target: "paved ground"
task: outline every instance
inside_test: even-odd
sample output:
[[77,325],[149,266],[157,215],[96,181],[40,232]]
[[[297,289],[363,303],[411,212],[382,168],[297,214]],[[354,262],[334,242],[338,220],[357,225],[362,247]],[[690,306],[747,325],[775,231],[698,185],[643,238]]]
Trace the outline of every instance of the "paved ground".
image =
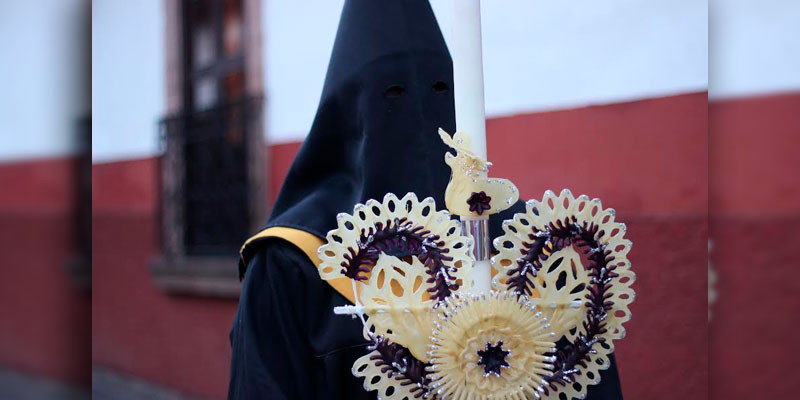
[[22,374],[13,371],[0,369],[0,400],[86,400],[90,399],[105,400],[201,400],[201,399],[185,396],[175,391],[149,383],[138,378],[101,368],[94,368],[92,372],[92,387],[91,392],[70,387],[61,383]]
[[22,374],[8,370],[0,369],[0,399],[21,400],[82,400],[91,398],[88,391],[71,387],[61,383]]
[[155,385],[132,376],[122,374],[102,368],[94,367],[92,373],[92,399],[99,400],[202,400],[198,398],[189,397],[167,388]]

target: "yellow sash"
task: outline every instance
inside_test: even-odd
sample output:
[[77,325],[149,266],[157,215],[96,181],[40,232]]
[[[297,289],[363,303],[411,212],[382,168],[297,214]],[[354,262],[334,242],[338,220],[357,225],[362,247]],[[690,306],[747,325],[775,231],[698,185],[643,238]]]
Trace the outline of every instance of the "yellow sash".
[[[322,263],[318,256],[317,249],[326,242],[315,235],[299,229],[286,227],[271,227],[261,231],[247,240],[242,247],[240,251],[240,258],[242,263],[246,265],[248,261],[246,251],[249,245],[261,240],[269,238],[277,238],[282,239],[292,244],[302,251],[317,268]],[[345,277],[339,278],[327,281],[334,289],[348,299],[352,303],[356,302],[352,290],[351,280]]]

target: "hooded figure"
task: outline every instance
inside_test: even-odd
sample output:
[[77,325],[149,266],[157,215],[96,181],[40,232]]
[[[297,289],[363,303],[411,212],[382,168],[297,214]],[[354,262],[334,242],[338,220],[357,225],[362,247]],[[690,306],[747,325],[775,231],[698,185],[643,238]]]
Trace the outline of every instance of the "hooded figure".
[[[444,195],[451,171],[443,160],[447,147],[438,136],[437,129],[455,132],[452,61],[428,0],[379,1],[371,0],[345,0],[316,118],[286,177],[265,229],[243,247],[240,275],[244,280],[237,314],[231,332],[232,356],[229,399],[374,399],[377,393],[364,391],[362,382],[350,373],[354,361],[368,352],[360,321],[332,314],[333,307],[351,303],[320,277],[312,256],[328,231],[336,227],[336,215],[341,212],[351,213],[354,205],[370,199],[382,199],[386,193],[416,193],[418,198],[433,197],[439,209],[444,208]],[[621,399],[614,358],[610,369],[602,374],[602,384],[589,389],[589,399]],[[525,209],[521,202],[505,212],[491,217],[492,238],[501,234],[501,221]]]

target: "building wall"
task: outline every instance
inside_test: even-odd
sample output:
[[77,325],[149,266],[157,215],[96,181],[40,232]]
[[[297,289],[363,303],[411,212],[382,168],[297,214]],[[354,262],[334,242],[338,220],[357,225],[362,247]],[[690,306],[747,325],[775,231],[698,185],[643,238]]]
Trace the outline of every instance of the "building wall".
[[[92,364],[139,376],[151,382],[178,389],[186,393],[223,399],[226,388],[230,351],[227,336],[235,311],[236,301],[174,296],[169,296],[154,285],[149,266],[160,251],[158,242],[157,197],[158,161],[155,157],[114,163],[96,164],[93,168],[93,246],[94,278],[92,328],[93,339]],[[231,274],[236,274],[236,255],[231,256]]]
[[74,208],[76,161],[73,157],[52,158],[0,163],[0,316],[0,367],[20,372],[87,388],[90,381],[90,316],[91,294],[87,288],[80,285],[70,271],[78,263],[87,264],[91,261],[80,256],[76,242]]
[[122,0],[101,0],[92,2],[92,100],[93,120],[92,155],[94,161],[103,161],[152,156],[158,149],[158,138],[157,123],[166,113],[166,82],[164,14],[168,3],[161,0],[142,0],[134,3]]
[[[482,33],[484,60],[486,113],[492,117],[610,103],[707,90],[707,4],[703,1],[687,0],[647,1],[627,0],[551,2],[515,0],[498,2],[482,1]],[[264,9],[264,25],[265,82],[270,101],[267,105],[269,143],[281,143],[302,140],[313,119],[334,39],[342,1],[311,0],[316,13],[305,12],[310,2],[266,1]],[[452,0],[432,0],[431,3],[446,40],[450,37]]]
[[[774,387],[776,398],[791,398],[787,381],[774,381],[793,360],[780,348],[764,346],[792,337],[792,318],[774,318],[775,314],[790,315],[794,307],[779,294],[797,291],[788,260],[797,259],[791,234],[797,225],[798,187],[790,172],[796,169],[798,89],[797,9],[790,0],[751,1],[711,0],[711,23],[706,25],[705,2],[686,1],[518,2],[484,2],[484,37],[490,158],[495,162],[494,174],[513,178],[525,197],[539,196],[543,189],[566,187],[600,197],[627,221],[634,246],[631,257],[639,277],[629,334],[618,350],[624,390],[628,398],[703,397],[705,389],[721,399]],[[88,110],[81,73],[80,1],[0,2],[0,49],[16,61],[0,63],[0,76],[7,77],[0,105],[0,366],[73,384],[88,385],[89,362],[128,372],[188,393],[224,398],[229,358],[227,334],[237,302],[167,295],[154,287],[148,264],[157,253],[157,158],[156,123],[166,110],[164,58],[176,54],[165,47],[164,17],[174,0],[92,0],[92,107],[94,111],[93,223],[94,301],[89,322],[90,295],[75,286],[66,270],[78,256],[74,241],[74,123]],[[268,125],[265,133],[270,143],[270,193],[275,194],[314,114],[342,1],[318,0],[309,14],[307,3],[266,1],[262,9]],[[714,173],[710,194],[715,246],[710,253],[720,276],[709,341],[702,329],[706,308],[698,272],[706,268],[706,161]],[[708,28],[714,44],[707,61],[711,79],[710,154],[703,113]],[[447,0],[433,0],[433,5],[447,37]],[[705,354],[716,360],[708,387]],[[577,149],[558,153],[541,151],[544,147]],[[94,335],[91,361],[87,350],[89,333]],[[762,327],[773,327],[774,336],[764,338]],[[582,173],[570,172],[564,165],[577,165]],[[755,273],[753,265],[776,266]],[[762,243],[781,243],[779,252]],[[518,145],[536,135],[529,148]],[[749,97],[784,91],[781,96]]]
[[[705,124],[695,104],[704,98],[703,93],[609,106],[489,120],[489,143],[498,176],[510,176],[521,188],[523,197],[536,196],[544,187],[568,187],[602,197],[605,204],[617,208],[635,243],[631,257],[638,276],[633,320],[628,324],[628,336],[618,349],[624,391],[631,399],[646,395],[658,398],[679,388],[693,395],[702,392],[706,333],[696,328],[705,314],[705,300],[697,270],[705,270],[704,223],[699,180],[694,176],[705,149],[677,158],[669,157],[697,145],[685,142]],[[796,224],[797,185],[789,178],[774,186],[762,177],[785,177],[785,166],[798,164],[791,149],[797,148],[799,94],[716,101],[712,105],[710,166],[719,179],[710,184],[711,211],[717,222],[711,233],[716,243],[711,255],[719,275],[708,353],[715,362],[710,382],[711,394],[724,398],[758,389],[790,362],[789,355],[764,346],[763,329],[745,329],[754,326],[777,328],[775,338],[791,336],[792,319],[775,320],[774,313],[761,313],[763,309],[781,310],[792,306],[773,294],[796,290],[786,260],[792,259],[790,238]],[[155,221],[157,158],[98,164],[93,169],[95,293],[93,315],[94,363],[125,371],[191,393],[220,398],[224,396],[229,354],[226,334],[235,310],[235,301],[166,296],[154,287],[147,268],[157,250]],[[16,188],[0,197],[0,254],[3,327],[0,331],[0,365],[69,382],[86,382],[80,349],[86,310],[90,299],[71,287],[62,270],[75,253],[68,243],[71,158],[0,163],[0,185]],[[597,139],[621,130],[631,144],[608,172],[634,161],[637,167],[612,179],[593,174],[577,175],[557,172],[560,159],[548,160],[547,169],[531,163],[526,150],[513,145],[515,136],[546,128],[555,133],[568,129],[590,145],[594,154],[615,154],[614,140],[599,149]],[[274,185],[283,177],[299,143],[272,146]],[[653,129],[652,121],[675,121],[685,118],[688,122],[664,124],[678,134],[663,131],[659,140],[632,132]],[[754,245],[743,254],[739,243],[782,243],[781,252]],[[669,169],[675,180],[653,182],[648,176]],[[691,365],[691,371],[661,368],[667,365]],[[604,193],[599,181],[619,184]],[[765,317],[758,321],[742,321],[742,314]],[[777,267],[754,273],[753,264]],[[753,374],[752,361],[768,367]],[[774,140],[762,141],[758,132],[768,132]],[[653,376],[666,373],[671,376],[656,381]],[[777,390],[791,390],[786,385],[770,386]],[[730,350],[737,347],[748,361]],[[657,337],[645,332],[670,332]],[[673,316],[685,324],[668,323]],[[582,162],[592,166],[593,155]]]
[[75,214],[78,161],[76,154],[82,118],[88,113],[88,52],[88,6],[81,0],[48,1],[32,0],[21,2],[0,2],[0,52],[6,55],[0,65],[0,228],[0,372],[12,371],[21,376],[35,376],[37,381],[88,388],[90,383],[90,293],[73,273],[75,268],[88,268],[90,260],[79,253],[76,238]]
[[31,158],[57,158],[74,153],[78,120],[88,112],[88,94],[85,70],[89,64],[85,61],[87,50],[85,45],[88,19],[82,0],[67,0],[56,2],[41,0],[33,0],[22,2],[0,2],[0,53],[10,55],[0,65],[0,82],[2,89],[0,100],[0,161],[19,160]]
[[[638,276],[635,288],[639,294],[632,308],[634,319],[627,324],[628,336],[617,349],[624,392],[631,398],[656,398],[666,392],[688,399],[703,399],[707,390],[705,359],[708,338],[694,330],[706,322],[705,282],[707,221],[706,214],[707,189],[706,92],[702,92],[633,102],[490,119],[488,123],[489,156],[495,163],[492,174],[511,178],[518,185],[524,198],[540,196],[545,189],[571,188],[573,192],[602,197],[605,205],[617,208],[619,219],[628,222],[628,232],[634,244],[630,257]],[[130,161],[96,164],[93,173],[94,280],[104,284],[95,286],[93,316],[93,363],[132,374],[192,394],[220,398],[225,396],[230,352],[227,336],[237,302],[181,296],[167,296],[154,285],[147,265],[158,253],[156,218],[157,201],[156,186],[158,160],[149,158]],[[272,179],[276,186],[281,180],[299,146],[299,142],[270,146]],[[696,365],[699,371],[688,375],[679,369],[665,369],[655,359],[670,365]],[[231,258],[231,274],[236,274],[236,260]],[[681,238],[681,251],[676,251],[675,238]],[[569,145],[578,147],[570,152],[561,151]],[[578,166],[582,174],[564,165]]]
[[710,259],[717,276],[715,287],[716,299],[710,306],[711,316],[709,327],[709,357],[713,363],[709,379],[712,398],[739,398],[748,393],[757,393],[764,398],[793,398],[797,390],[794,382],[774,378],[778,373],[795,368],[794,345],[785,342],[796,330],[796,318],[792,318],[800,303],[796,297],[788,294],[800,292],[800,282],[795,277],[800,251],[800,235],[796,232],[800,219],[800,184],[795,171],[800,171],[800,161],[796,151],[800,145],[800,91],[777,95],[717,100],[710,104],[709,139],[712,145],[709,155],[709,167],[714,178],[709,183],[709,210],[712,218]]
[[[513,178],[525,198],[539,196],[544,189],[566,187],[603,198],[628,225],[634,245],[631,257],[638,276],[634,316],[618,352],[624,390],[628,398],[706,398],[706,353],[727,363],[712,376],[711,391],[735,397],[780,374],[774,367],[760,369],[754,380],[750,364],[736,363],[728,349],[763,339],[738,329],[737,320],[720,317],[711,325],[712,343],[700,328],[706,322],[705,286],[708,182],[705,165],[730,168],[758,184],[761,176],[780,176],[776,161],[791,159],[787,151],[798,143],[790,128],[798,94],[762,99],[727,100],[732,96],[797,90],[797,53],[787,39],[796,28],[795,14],[785,12],[789,0],[763,2],[711,1],[713,24],[707,25],[706,2],[617,0],[603,3],[483,2],[489,157],[495,162],[494,174]],[[163,19],[175,0],[133,2],[94,0],[93,54],[94,103],[93,236],[94,285],[92,362],[193,394],[222,399],[226,389],[229,354],[227,336],[237,302],[165,294],[153,285],[148,263],[158,254],[156,121],[166,113],[165,83]],[[0,293],[9,295],[2,304],[5,320],[23,330],[0,329],[0,363],[70,381],[85,379],[70,365],[53,355],[71,355],[75,348],[65,321],[79,321],[72,311],[89,301],[66,290],[67,280],[52,280],[73,250],[53,243],[67,243],[66,211],[53,204],[15,195],[33,190],[37,198],[67,196],[68,188],[45,182],[65,172],[63,160],[39,159],[0,165],[0,186],[17,188],[0,192],[0,265],[26,265],[28,269],[3,269]],[[313,118],[342,2],[319,0],[310,14],[306,3],[266,1],[262,8],[264,79],[268,100],[266,136],[271,150],[269,190],[273,197]],[[764,296],[751,285],[750,261],[780,263],[783,253],[751,258],[739,257],[738,239],[779,241],[795,222],[754,226],[756,218],[789,216],[798,190],[788,182],[769,197],[730,177],[712,187],[712,207],[731,218],[731,229],[713,232],[721,246],[712,251],[721,270],[720,291]],[[34,131],[1,124],[18,119],[0,117],[0,159],[63,154],[58,130],[40,129],[46,136],[29,147],[6,133]],[[712,134],[712,142],[725,144],[730,153],[708,152],[705,87],[708,67],[712,72],[712,97],[721,100],[712,108],[735,121]],[[734,296],[721,296],[715,307],[721,312],[759,314],[758,303]],[[46,287],[49,294],[41,304],[13,302],[34,287]],[[743,348],[763,366],[782,357],[757,347]],[[445,0],[432,3],[447,37],[448,13]],[[736,169],[758,147],[762,169]],[[765,128],[784,133],[768,147],[758,140]],[[707,28],[717,39],[708,62]],[[35,115],[39,103],[33,101],[21,115]],[[55,340],[41,332],[68,332]],[[48,316],[49,324],[28,316]],[[781,329],[790,337],[789,320]],[[786,306],[769,300],[774,310]],[[52,149],[43,154],[26,148]],[[780,116],[764,112],[782,109]],[[0,8],[0,15],[17,15]],[[724,195],[738,196],[731,204]],[[33,246],[38,241],[53,248]]]
[[[769,388],[776,398],[790,398],[790,384],[775,384],[773,377],[793,362],[791,353],[772,345],[793,334],[793,319],[777,317],[791,314],[794,305],[780,294],[799,290],[788,260],[796,259],[795,231],[800,190],[785,170],[786,166],[800,167],[794,153],[800,139],[796,134],[800,93],[713,101],[709,120],[704,113],[705,92],[628,103],[490,119],[488,123],[490,158],[495,160],[494,175],[510,177],[519,185],[523,198],[539,196],[543,189],[566,187],[601,197],[606,205],[616,208],[634,244],[630,257],[637,275],[637,300],[632,304],[633,318],[626,326],[628,334],[617,351],[624,392],[628,398],[706,398],[707,392],[716,398],[731,398]],[[229,349],[226,336],[235,311],[235,301],[166,296],[153,286],[147,263],[157,252],[155,217],[157,158],[95,165],[95,280],[105,282],[95,289],[94,329],[94,363],[131,373],[188,393],[224,398],[228,373]],[[707,209],[713,217],[711,258],[719,277],[709,330],[701,329],[706,325]],[[271,146],[273,183],[277,188],[300,144],[296,142]],[[569,143],[581,143],[588,151],[580,154],[544,152],[539,146],[518,146],[520,135],[545,136],[536,141],[561,149]],[[561,167],[577,163],[587,173],[577,174]],[[717,180],[707,182],[706,162]],[[714,147],[709,151],[705,138],[707,128]]]
[[[664,0],[644,2],[633,0],[612,0],[600,3],[589,0],[567,3],[517,1],[483,2],[483,40],[487,114],[492,117],[625,101],[707,90],[707,15],[705,2],[690,0]],[[93,105],[95,109],[93,159],[98,162],[154,156],[158,153],[156,122],[167,113],[167,89],[180,83],[168,80],[165,62],[176,54],[166,18],[175,18],[176,0],[145,0],[135,4],[119,0],[93,1]],[[310,127],[319,99],[343,1],[314,0],[303,2],[265,1],[260,6],[262,32],[263,86],[267,96],[265,137],[269,144],[291,143],[302,140]],[[449,36],[450,14],[449,0],[432,0],[432,4],[445,36]]]

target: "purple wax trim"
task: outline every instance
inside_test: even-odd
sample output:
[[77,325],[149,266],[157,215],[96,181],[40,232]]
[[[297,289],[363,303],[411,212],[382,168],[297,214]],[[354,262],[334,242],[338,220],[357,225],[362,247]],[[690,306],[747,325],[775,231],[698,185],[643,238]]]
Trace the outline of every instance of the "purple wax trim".
[[368,348],[370,350],[377,351],[378,354],[371,356],[370,360],[376,361],[376,365],[381,368],[381,373],[388,374],[388,378],[393,378],[397,380],[401,386],[414,385],[409,391],[414,394],[414,398],[419,398],[423,396],[430,381],[425,370],[426,364],[414,357],[407,348],[392,342],[382,336],[378,336]]
[[563,387],[574,381],[571,376],[582,374],[578,367],[586,368],[592,354],[596,352],[592,348],[595,343],[602,343],[606,340],[601,335],[607,332],[605,320],[614,303],[608,299],[611,295],[612,279],[620,276],[614,271],[617,265],[610,265],[614,258],[609,250],[599,243],[605,233],[594,223],[577,223],[575,215],[548,225],[545,230],[541,231],[534,227],[528,237],[529,241],[523,243],[522,257],[517,260],[517,266],[509,271],[508,285],[510,289],[522,294],[531,295],[533,280],[542,266],[542,262],[548,259],[548,254],[552,254],[568,246],[574,245],[584,253],[589,261],[588,270],[591,281],[588,286],[586,319],[582,323],[585,333],[580,335],[574,343],[569,343],[560,347],[555,354],[554,371],[553,375],[545,379],[548,384],[544,387],[545,395],[550,390],[557,392],[560,384]]
[[483,213],[491,208],[491,197],[486,195],[487,194],[483,191],[479,192],[473,192],[467,200],[467,204],[470,206],[469,210],[478,214],[478,215],[482,215]]
[[445,266],[444,261],[453,261],[452,257],[445,255],[450,251],[438,235],[434,235],[422,226],[415,226],[413,222],[404,217],[376,224],[368,230],[362,229],[357,249],[348,248],[349,254],[345,254],[345,260],[341,264],[343,274],[351,279],[360,280],[368,280],[366,275],[376,263],[380,254],[386,254],[400,258],[409,257],[415,257],[423,263],[429,276],[427,283],[434,285],[427,290],[431,293],[431,298],[435,301],[441,300],[447,297],[459,287],[452,275],[456,268]]
[[499,377],[502,373],[502,369],[510,367],[506,359],[510,352],[503,349],[503,341],[498,341],[494,346],[490,343],[486,343],[486,347],[485,350],[478,350],[477,353],[479,357],[477,364],[484,367],[485,376],[492,374]]

